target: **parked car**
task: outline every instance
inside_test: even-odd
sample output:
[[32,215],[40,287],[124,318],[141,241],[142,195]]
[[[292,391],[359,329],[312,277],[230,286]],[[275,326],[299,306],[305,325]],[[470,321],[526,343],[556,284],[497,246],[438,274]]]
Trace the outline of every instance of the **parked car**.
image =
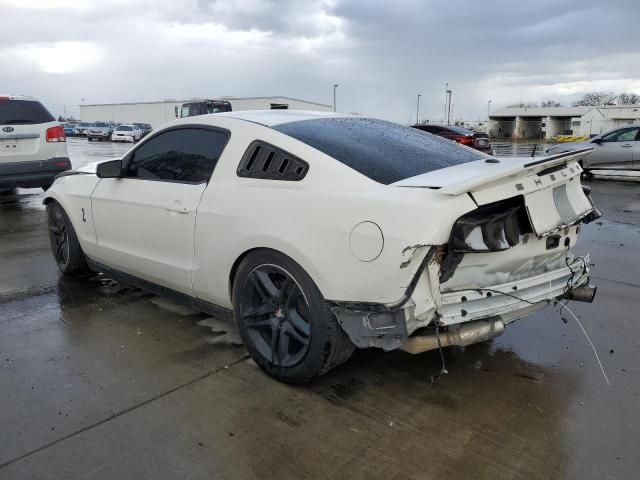
[[86,136],[89,128],[92,124],[88,122],[79,122],[74,128],[74,136]]
[[487,154],[493,155],[494,151],[487,134],[477,133],[463,127],[457,126],[450,126],[426,124],[419,124],[412,126],[416,129],[444,137],[448,139],[475,149]]
[[63,129],[66,137],[70,137],[74,136],[74,134],[75,124],[69,123],[64,123],[63,125]]
[[88,141],[98,140],[101,141],[105,140],[109,140],[113,131],[109,123],[103,122],[96,122],[91,125],[87,131],[87,137]]
[[141,131],[142,135],[142,139],[143,138],[150,133],[151,133],[152,129],[151,125],[150,124],[140,123],[134,123]]
[[590,149],[534,161],[529,158],[501,160],[458,146],[445,139],[386,121],[330,113],[271,110],[221,113],[170,122],[120,159],[89,165],[63,175],[46,194],[51,245],[57,266],[66,275],[76,275],[89,268],[186,303],[217,316],[235,317],[244,343],[255,362],[271,376],[286,382],[306,382],[347,360],[356,347],[400,348],[415,353],[444,346],[469,344],[498,336],[508,324],[560,298],[591,301],[596,291],[588,285],[588,257],[576,257],[571,251],[582,224],[599,216],[580,183],[578,162]]
[[67,152],[66,139],[63,127],[40,102],[31,97],[24,96],[0,95],[0,189],[22,187],[26,188],[37,187],[48,188],[57,174],[71,168],[71,164]]
[[621,169],[640,170],[640,125],[635,125],[615,129],[597,136],[585,142],[571,142],[558,144],[547,149],[548,154],[556,154],[575,151],[588,147],[593,148],[593,152],[582,161],[582,166],[587,174],[591,169]]
[[119,125],[113,132],[111,136],[111,140],[115,141],[136,142],[140,140],[142,136],[142,132],[140,130],[136,125],[132,124],[126,125]]

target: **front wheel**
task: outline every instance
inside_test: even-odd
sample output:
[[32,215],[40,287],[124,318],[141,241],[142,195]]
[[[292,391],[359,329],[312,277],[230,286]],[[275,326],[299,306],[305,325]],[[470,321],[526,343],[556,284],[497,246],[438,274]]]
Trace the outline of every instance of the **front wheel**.
[[53,202],[47,205],[48,222],[50,243],[55,262],[60,270],[63,274],[73,276],[88,270],[85,257],[79,242],[74,228],[68,216],[62,207],[57,202]]
[[281,253],[271,250],[259,250],[250,254],[240,263],[233,284],[233,298],[234,310],[241,336],[251,357],[270,376],[287,383],[305,383],[346,361],[356,349],[340,326],[318,288],[306,272],[293,260]]

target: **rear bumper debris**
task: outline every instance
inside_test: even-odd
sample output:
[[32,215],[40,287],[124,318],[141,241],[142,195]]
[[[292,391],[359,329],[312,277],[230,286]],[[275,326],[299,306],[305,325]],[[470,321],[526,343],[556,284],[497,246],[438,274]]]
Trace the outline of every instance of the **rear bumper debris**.
[[[440,346],[467,345],[487,340],[501,334],[506,325],[546,306],[548,302],[563,299],[582,301],[592,301],[597,288],[588,285],[588,256],[576,258],[566,267],[517,281],[481,288],[441,293],[428,311],[421,312],[419,318],[415,318],[417,296],[428,295],[419,287],[404,304],[391,307],[384,305],[335,302],[331,309],[343,329],[358,348],[377,347],[387,351],[399,348],[411,353],[418,353],[439,347],[435,333],[411,335],[415,331],[420,332],[435,319],[440,330]],[[419,276],[426,276],[429,272],[422,272]]]
[[544,306],[544,301],[562,297],[576,287],[580,287],[588,282],[588,269],[589,255],[583,259],[576,258],[573,263],[566,267],[528,278],[485,288],[462,290],[441,294],[441,301],[438,310],[441,325],[450,325],[495,316],[500,316],[507,323],[530,313],[526,307],[535,305]]

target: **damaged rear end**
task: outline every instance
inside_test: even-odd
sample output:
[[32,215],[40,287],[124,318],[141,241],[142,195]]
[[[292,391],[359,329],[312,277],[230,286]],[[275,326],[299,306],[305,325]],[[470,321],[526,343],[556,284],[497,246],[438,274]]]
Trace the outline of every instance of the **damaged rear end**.
[[454,197],[467,194],[477,207],[454,220],[448,243],[440,245],[421,245],[413,254],[413,259],[419,259],[420,265],[403,299],[376,312],[367,314],[359,330],[361,346],[378,346],[388,350],[399,347],[413,354],[450,345],[467,345],[492,338],[502,333],[506,325],[560,299],[592,301],[596,288],[589,285],[589,256],[575,256],[571,249],[575,244],[582,225],[599,217],[600,213],[593,205],[588,191],[580,182],[581,168],[578,162],[592,150],[585,149],[542,159],[513,159],[499,160],[492,158],[439,170],[398,182],[395,187],[436,189],[440,195]]

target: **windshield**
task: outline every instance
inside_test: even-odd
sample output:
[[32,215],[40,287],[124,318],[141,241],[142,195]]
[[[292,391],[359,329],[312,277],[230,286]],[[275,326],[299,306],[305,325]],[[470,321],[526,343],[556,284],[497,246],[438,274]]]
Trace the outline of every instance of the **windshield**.
[[132,127],[130,126],[120,126],[115,130],[122,131],[132,131]]
[[39,101],[13,100],[2,100],[0,103],[0,124],[4,125],[17,124],[38,124],[51,122],[55,119]]
[[94,127],[108,127],[109,125],[105,123],[98,122],[93,124]]
[[482,155],[448,140],[434,135],[426,135],[418,130],[382,120],[363,118],[326,118],[299,121],[276,125],[274,129],[303,142],[319,150],[373,180],[383,184],[388,184],[438,169],[482,159]]

